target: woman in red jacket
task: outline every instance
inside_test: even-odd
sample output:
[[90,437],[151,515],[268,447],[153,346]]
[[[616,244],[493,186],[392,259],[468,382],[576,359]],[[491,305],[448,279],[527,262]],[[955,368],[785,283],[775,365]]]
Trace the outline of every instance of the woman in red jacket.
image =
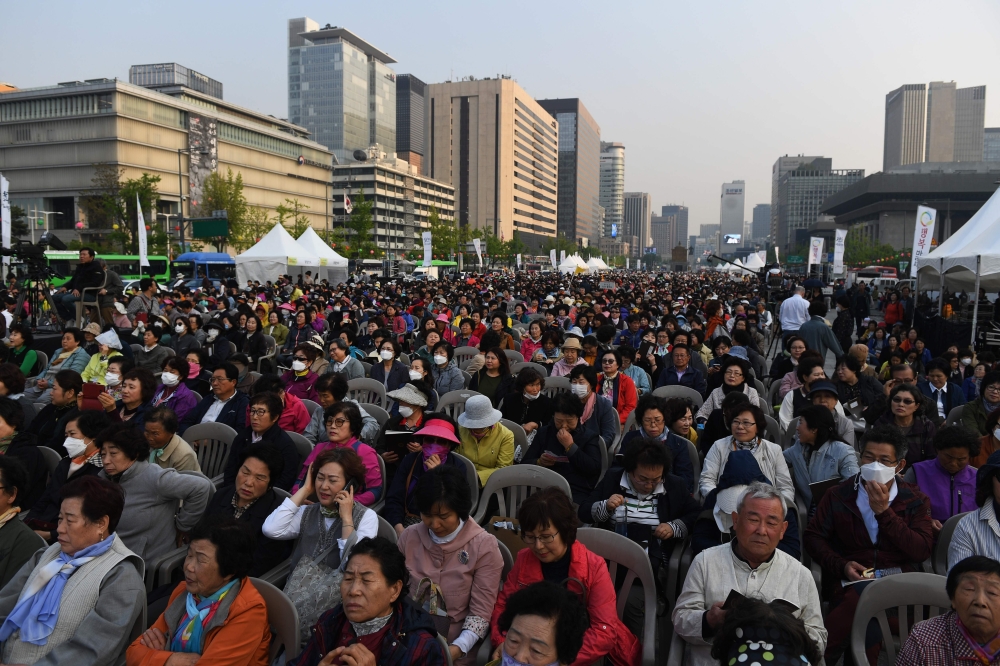
[[891,328],[894,324],[903,320],[904,316],[904,309],[897,293],[893,291],[889,293],[889,301],[885,304],[884,320],[887,328]]
[[493,659],[500,659],[505,633],[500,631],[498,622],[510,595],[544,579],[564,585],[585,600],[590,618],[590,626],[585,634],[583,644],[572,666],[591,665],[606,655],[614,666],[637,666],[641,661],[641,643],[618,618],[616,592],[605,561],[575,540],[579,521],[570,499],[563,491],[554,486],[533,493],[522,503],[517,516],[526,548],[520,551],[494,606],[491,622],[491,637],[494,648]]
[[636,407],[638,398],[636,387],[632,379],[620,371],[622,364],[622,356],[616,348],[602,352],[601,357],[601,372],[598,376],[598,387],[596,392],[609,400],[618,412],[620,423],[624,425],[628,417]]

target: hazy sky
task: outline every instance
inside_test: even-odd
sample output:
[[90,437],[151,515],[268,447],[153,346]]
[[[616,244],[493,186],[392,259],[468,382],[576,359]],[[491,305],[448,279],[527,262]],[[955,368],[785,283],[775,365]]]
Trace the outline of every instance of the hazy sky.
[[832,157],[834,168],[864,168],[867,175],[881,169],[885,94],[902,84],[954,79],[960,87],[987,84],[986,126],[1000,126],[1000,38],[1000,3],[984,1],[819,2],[537,2],[283,2],[243,1],[100,2],[0,0],[0,79],[21,87],[50,85],[60,81],[105,77],[127,78],[131,64],[175,61],[223,82],[226,100],[281,117],[287,117],[287,18],[304,16],[350,29],[398,59],[397,73],[412,73],[428,83],[469,75],[480,77],[510,74],[535,98],[580,97],[601,126],[602,139],[626,144],[626,190],[650,192],[655,212],[666,203],[682,203],[690,207],[691,234],[702,224],[718,223],[720,183],[735,179],[746,180],[746,219],[750,220],[754,203],[770,203],[770,168],[779,155],[803,153]]

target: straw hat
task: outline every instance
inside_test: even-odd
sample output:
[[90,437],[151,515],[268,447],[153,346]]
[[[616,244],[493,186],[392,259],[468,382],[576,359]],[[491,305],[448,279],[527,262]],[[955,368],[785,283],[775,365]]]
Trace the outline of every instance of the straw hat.
[[428,406],[428,399],[426,395],[418,390],[414,385],[408,383],[396,390],[387,393],[387,396],[395,400],[422,407]]
[[580,340],[574,337],[571,337],[566,339],[562,346],[563,350],[569,349],[573,349],[581,351],[583,350]]
[[467,400],[465,412],[460,415],[457,420],[460,426],[470,429],[478,429],[490,427],[498,422],[502,416],[501,412],[493,408],[490,398],[484,395],[477,395],[471,397]]
[[96,336],[101,335],[101,329],[99,325],[95,322],[91,322],[81,330],[86,333],[90,333]]

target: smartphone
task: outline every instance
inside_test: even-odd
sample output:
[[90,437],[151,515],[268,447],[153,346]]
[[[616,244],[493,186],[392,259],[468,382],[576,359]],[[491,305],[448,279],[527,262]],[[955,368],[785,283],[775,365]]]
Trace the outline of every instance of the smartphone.
[[[345,486],[344,491],[353,490],[351,491],[356,491],[357,487],[355,480],[351,479]],[[338,506],[339,506],[339,502],[335,502]]]

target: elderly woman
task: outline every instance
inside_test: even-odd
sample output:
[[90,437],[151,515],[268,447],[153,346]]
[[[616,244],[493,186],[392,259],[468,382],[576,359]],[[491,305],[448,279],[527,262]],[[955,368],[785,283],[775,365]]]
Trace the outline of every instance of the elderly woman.
[[[538,363],[548,368],[550,372],[558,361],[561,360],[561,352],[560,348],[561,340],[561,336],[559,332],[555,330],[546,330],[542,335],[540,347],[535,350],[531,358],[532,362]],[[582,350],[582,346],[578,352]]]
[[896,425],[904,434],[907,445],[906,459],[908,467],[924,460],[930,460],[936,457],[933,447],[933,439],[937,429],[933,421],[925,416],[923,394],[914,384],[895,384],[889,394],[889,408],[873,425],[886,424]]
[[490,328],[500,336],[500,341],[499,348],[503,350],[514,350],[515,348],[513,337],[506,329],[508,320],[507,316],[498,312],[494,312],[490,317]]
[[191,325],[189,319],[185,317],[179,317],[174,320],[170,344],[170,348],[174,350],[176,356],[182,358],[186,356],[187,352],[193,349],[199,349],[201,345],[191,329]]
[[579,596],[560,584],[547,581],[541,581],[513,593],[507,600],[505,611],[498,619],[498,627],[501,633],[506,634],[501,656],[487,666],[500,666],[507,663],[536,665],[549,664],[569,665],[574,664],[582,647],[589,624],[588,614]]
[[433,357],[434,367],[432,372],[434,377],[434,388],[440,396],[451,391],[463,389],[464,385],[464,378],[454,359],[455,347],[448,342],[440,341],[433,348]]
[[581,421],[585,428],[603,438],[607,447],[614,442],[620,427],[620,422],[616,419],[613,406],[610,401],[596,393],[598,386],[598,374],[596,369],[584,363],[573,368],[569,376],[571,393],[583,404],[584,409]]
[[875,403],[883,393],[883,386],[875,377],[862,372],[861,362],[849,354],[839,359],[836,371],[836,379],[835,384],[838,390],[838,397],[841,403],[849,406],[856,401],[858,406],[863,408]]
[[447,638],[453,662],[462,666],[475,665],[475,645],[488,635],[490,619],[500,586],[503,564],[496,538],[470,519],[471,503],[470,489],[463,469],[452,466],[438,465],[420,477],[416,484],[415,493],[420,522],[407,527],[399,536],[399,548],[406,558],[406,567],[411,575],[409,592],[412,599],[426,610],[441,608],[444,612],[433,617],[439,633]]
[[759,406],[762,402],[751,382],[750,365],[746,359],[735,355],[727,354],[721,364],[722,385],[712,391],[696,415],[698,421],[707,420],[712,411],[720,407],[723,399],[729,393],[734,391],[741,392],[747,395],[753,405]]
[[928,664],[994,664],[998,663],[997,637],[1000,632],[1000,563],[988,557],[972,556],[954,564],[947,576],[946,588],[952,607],[949,612],[914,625],[896,660],[897,666],[924,666]]
[[328,441],[319,443],[312,450],[303,463],[292,491],[296,492],[307,480],[310,465],[325,451],[339,448],[352,449],[361,458],[365,471],[364,477],[366,490],[357,493],[356,501],[365,506],[373,504],[381,498],[385,490],[383,486],[377,455],[373,449],[359,440],[358,436],[362,428],[362,418],[358,406],[354,403],[340,401],[324,410],[324,421],[327,432]]
[[500,658],[509,633],[502,630],[499,620],[506,610],[508,599],[514,592],[544,580],[559,584],[568,584],[568,590],[579,592],[586,590],[586,604],[589,621],[582,646],[574,664],[591,664],[609,656],[614,664],[634,664],[640,661],[641,644],[618,618],[615,588],[605,561],[576,540],[579,519],[570,498],[559,488],[549,487],[536,492],[522,502],[517,517],[526,547],[520,551],[499,595],[490,622],[492,643],[495,649],[493,659]]
[[293,359],[291,368],[281,375],[281,380],[286,388],[286,392],[300,399],[307,399],[318,403],[318,395],[314,387],[319,376],[311,370],[310,366],[316,355],[313,347],[307,343],[296,347],[293,354]]
[[39,376],[35,385],[25,390],[25,395],[34,402],[47,404],[51,402],[52,384],[57,372],[64,370],[73,370],[79,373],[83,372],[89,362],[90,357],[81,345],[84,339],[82,331],[76,328],[67,328],[62,335],[62,345],[58,353],[54,353],[48,365]]
[[165,469],[188,470],[201,472],[196,453],[188,443],[177,434],[179,420],[175,412],[165,405],[159,405],[150,411],[145,420],[144,433],[150,449],[149,462],[154,463]]
[[904,474],[904,481],[915,484],[930,499],[932,524],[935,534],[941,530],[944,522],[953,516],[975,510],[976,480],[977,469],[969,465],[969,461],[979,453],[980,439],[974,431],[961,426],[941,428],[935,434],[932,441],[937,455],[933,458],[916,463]]
[[19,503],[27,488],[28,478],[23,464],[16,458],[0,455],[0,513],[0,552],[4,553],[4,557],[0,560],[0,588],[6,585],[39,548],[38,537],[31,531],[33,529],[17,516],[21,511]]
[[534,434],[540,427],[550,423],[552,416],[552,400],[541,392],[545,381],[538,372],[530,367],[525,367],[518,374],[514,383],[513,390],[504,397],[500,406],[502,417],[511,421],[521,424],[531,443]]
[[699,435],[698,431],[693,427],[694,421],[694,406],[692,400],[685,398],[675,398],[668,399],[666,407],[669,411],[668,416],[668,427],[671,432],[680,437],[684,437],[693,443],[697,444]]
[[141,431],[143,429],[146,416],[152,408],[152,400],[156,387],[154,375],[144,368],[137,367],[124,375],[122,379],[122,387],[121,400],[115,401],[109,393],[99,393],[98,398],[111,420],[130,424]]
[[458,418],[460,446],[457,452],[472,461],[479,476],[481,486],[485,486],[490,475],[498,469],[511,465],[514,458],[514,437],[512,432],[499,422],[502,416],[501,412],[493,408],[489,398],[483,395],[475,395],[467,400],[465,410]]
[[321,614],[338,605],[341,601],[339,585],[343,577],[343,565],[356,541],[378,534],[378,522],[376,514],[355,500],[365,489],[365,469],[361,458],[350,448],[333,448],[324,451],[312,461],[304,482],[291,498],[286,498],[265,520],[262,528],[264,536],[277,540],[297,540],[290,560],[290,572],[284,591],[296,606],[300,617],[301,639],[303,643],[308,640],[312,629]]
[[671,403],[663,398],[649,394],[639,400],[635,412],[636,422],[640,428],[626,433],[621,442],[620,453],[623,457],[628,454],[631,448],[640,444],[646,439],[653,439],[664,443],[671,455],[671,464],[667,472],[683,480],[689,493],[694,491],[694,471],[686,442],[681,439],[685,435],[679,435],[673,431],[673,417],[677,415],[671,408]]
[[204,330],[202,317],[196,310],[192,310],[191,314],[187,316],[191,333],[196,339],[203,347],[206,340],[206,333]]
[[[314,411],[310,417],[310,421],[302,435],[314,445],[328,440],[325,422],[325,410],[336,403],[345,400],[348,392],[347,380],[341,375],[337,373],[330,373],[320,377],[315,385],[318,397],[317,401],[322,409]],[[367,443],[376,443],[380,427],[378,421],[370,415],[354,400],[346,400],[353,403],[358,407],[362,417],[362,431],[358,438]]]
[[763,410],[752,404],[733,411],[730,423],[731,436],[719,440],[714,443],[705,458],[703,467],[699,480],[699,489],[704,498],[717,486],[731,452],[738,450],[749,450],[757,461],[761,471],[784,497],[789,505],[795,504],[795,491],[787,464],[779,445],[768,441],[763,438],[766,426]]
[[131,629],[146,603],[142,575],[143,561],[126,546],[118,530],[125,503],[123,490],[105,479],[89,476],[69,482],[62,489],[58,543],[36,551],[0,592],[0,637],[3,663],[48,666],[59,664],[111,664],[124,649]]
[[[670,473],[672,455],[661,441],[649,438],[635,443],[625,455],[623,466],[611,468],[588,497],[579,504],[578,514],[581,521],[612,529],[641,545],[648,554],[655,573],[676,543],[680,543],[691,531],[701,509],[700,503],[691,496],[682,479]],[[641,586],[633,586],[623,616],[623,621],[636,636],[642,636],[643,624],[643,591]]]
[[579,339],[575,337],[569,336],[563,344],[561,348],[562,354],[561,358],[552,365],[550,375],[554,377],[565,376],[570,375],[572,370],[579,365],[587,365],[586,360],[582,357],[583,347]]
[[361,539],[347,557],[339,592],[344,602],[322,615],[301,654],[289,662],[289,666],[317,666],[338,663],[365,666],[380,664],[418,664],[432,666],[444,666],[446,659],[443,648],[436,638],[436,629],[432,617],[412,603],[404,602],[410,579],[404,556],[394,543],[383,537]]
[[109,330],[97,336],[98,353],[93,354],[85,369],[81,374],[84,382],[93,382],[106,385],[105,377],[110,359],[121,355],[122,344],[115,330]]
[[593,431],[581,427],[580,419],[584,409],[583,404],[572,395],[560,392],[553,401],[553,421],[541,429],[522,459],[523,464],[535,464],[551,469],[567,480],[573,493],[574,502],[581,503],[593,490],[601,473],[602,463],[601,447],[605,446]]
[[620,371],[622,366],[622,357],[618,350],[611,349],[603,351],[600,356],[601,372],[598,376],[598,393],[610,401],[619,414],[620,422],[623,426],[629,415],[635,409],[638,397],[636,386],[629,376]]
[[284,490],[291,490],[301,458],[295,445],[279,424],[284,406],[280,398],[274,393],[266,392],[253,396],[249,401],[247,425],[237,435],[232,445],[223,475],[223,483],[227,485],[234,484],[238,470],[238,461],[242,451],[252,444],[263,442],[276,448],[280,453],[284,462],[284,469],[273,482],[275,486]]
[[98,476],[110,480],[121,487],[125,494],[125,509],[122,515],[118,533],[123,542],[146,562],[153,562],[183,540],[201,517],[213,490],[212,483],[201,475],[185,474],[147,462],[149,450],[146,440],[130,423],[114,424],[99,434],[103,469]]
[[276,310],[272,310],[268,315],[268,323],[264,327],[263,331],[265,335],[269,335],[274,339],[276,344],[279,348],[284,344],[289,332],[289,328],[282,323],[280,313]]
[[163,371],[160,375],[160,385],[156,388],[151,401],[152,407],[167,406],[176,414],[178,420],[182,420],[188,413],[196,407],[198,399],[184,381],[188,376],[191,368],[185,357],[173,356],[165,362]]
[[789,468],[792,472],[796,491],[804,500],[808,508],[814,503],[810,484],[816,483],[834,478],[845,481],[859,473],[859,465],[854,447],[836,438],[836,426],[833,415],[830,410],[821,405],[810,405],[801,410],[798,420],[796,442],[782,453]]
[[459,324],[459,333],[456,337],[455,342],[455,347],[478,347],[480,343],[480,337],[474,334],[474,330],[476,325],[471,318],[463,318]]
[[407,454],[407,444],[413,439],[399,433],[413,433],[422,428],[432,389],[422,381],[415,380],[386,395],[397,403],[398,413],[390,418],[381,429],[375,447],[376,452],[381,455],[386,464],[388,481],[393,478],[398,463]]
[[387,338],[381,342],[379,349],[379,358],[380,362],[372,367],[370,373],[371,379],[378,381],[384,385],[387,391],[393,391],[405,384],[408,380],[408,371],[406,366],[398,360],[401,349],[399,343],[393,338]]
[[498,347],[494,347],[484,351],[485,366],[472,376],[469,389],[480,393],[489,397],[494,407],[498,406],[500,400],[509,393],[514,384],[514,378],[510,372],[509,361],[503,350]]
[[422,345],[417,350],[413,358],[411,358],[411,362],[417,358],[425,360],[433,365],[433,349],[436,344],[441,341],[441,335],[433,328],[425,332]]
[[184,565],[184,578],[171,595],[166,609],[152,625],[128,647],[126,662],[129,666],[157,666],[163,664],[223,663],[256,666],[268,666],[271,633],[265,601],[249,579],[255,537],[249,527],[229,517],[203,522],[193,530]]

